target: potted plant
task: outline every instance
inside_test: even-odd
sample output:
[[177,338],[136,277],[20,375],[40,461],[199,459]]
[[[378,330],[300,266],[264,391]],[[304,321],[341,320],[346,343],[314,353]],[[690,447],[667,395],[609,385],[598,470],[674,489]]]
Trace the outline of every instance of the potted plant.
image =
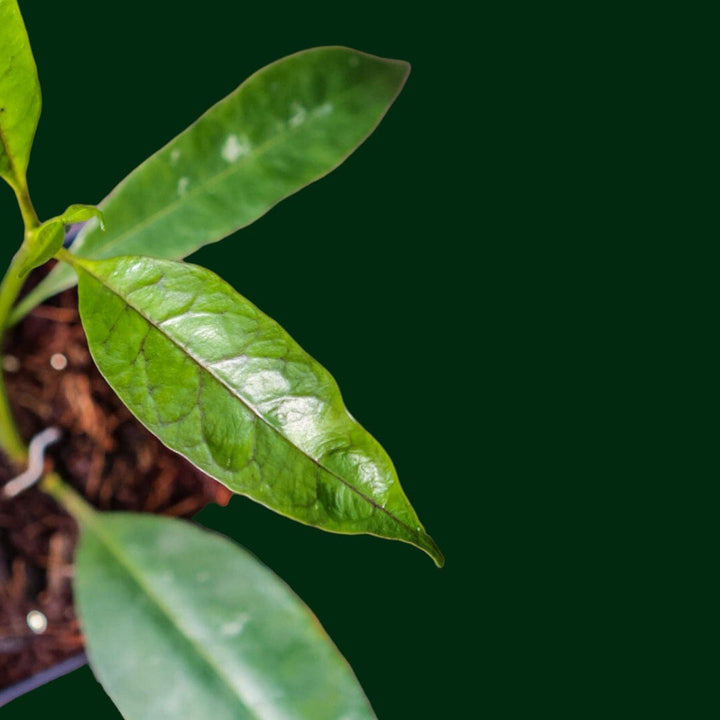
[[[274,575],[236,545],[184,522],[156,514],[191,515],[207,501],[226,502],[230,493],[241,493],[294,520],[333,532],[370,534],[414,544],[442,564],[441,554],[409,505],[385,450],[347,413],[334,379],[279,326],[215,274],[181,260],[191,252],[253,222],[278,202],[334,169],[371,133],[403,86],[409,66],[342,47],[320,47],[286,57],[262,69],[134,171],[97,207],[79,203],[43,222],[35,214],[25,176],[41,107],[37,72],[16,0],[0,0],[0,173],[16,195],[25,226],[24,238],[0,288],[0,326],[7,333],[4,369],[15,394],[12,405],[3,384],[0,390],[0,443],[7,458],[3,506],[23,527],[24,512],[61,518],[40,551],[48,564],[39,581],[46,598],[65,595],[70,574],[81,632],[94,672],[125,717],[374,717],[372,709],[346,663],[297,597]],[[11,343],[19,337],[43,345],[45,376],[58,377],[70,365],[74,384],[53,390],[50,405],[39,411],[27,386],[26,368]],[[5,552],[5,584],[16,591],[32,570],[16,546]],[[52,617],[38,609],[24,614],[26,626],[42,638]],[[79,526],[79,546],[73,561],[73,522],[58,513],[55,500]],[[73,305],[74,283],[78,283],[80,330]],[[47,334],[30,322],[54,326],[52,343]],[[22,285],[31,274],[34,285],[21,299]],[[181,689],[160,679],[184,677]],[[122,479],[137,472],[140,485]]]

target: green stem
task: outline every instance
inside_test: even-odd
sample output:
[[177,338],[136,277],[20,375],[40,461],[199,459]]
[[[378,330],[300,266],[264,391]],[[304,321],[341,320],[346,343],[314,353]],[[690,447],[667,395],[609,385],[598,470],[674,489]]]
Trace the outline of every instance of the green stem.
[[4,380],[0,380],[0,446],[7,456],[15,465],[20,466],[27,460],[27,449],[24,442],[18,433],[14,418],[11,411],[5,388]]
[[26,183],[24,182],[17,187],[13,186],[17,200],[23,219],[26,236],[29,231],[38,227],[40,222],[32,203]]
[[55,254],[56,259],[69,264],[75,268],[77,264],[77,258],[65,248],[61,246]]
[[57,500],[75,519],[80,524],[92,525],[96,516],[96,511],[71,487],[64,482],[57,473],[49,473],[40,481],[39,488]]
[[17,269],[20,251],[13,259],[0,285],[0,339],[4,336],[7,318],[10,311],[24,283],[24,279],[20,277]]
[[[20,436],[8,401],[4,378],[0,373],[0,446],[14,463],[22,464],[27,456],[27,450],[25,444]],[[2,361],[2,343],[5,333],[5,325],[10,311],[23,284],[23,280],[19,276],[16,263],[14,258],[0,286],[0,365]]]
[[[21,464],[27,459],[27,449],[18,431],[8,400],[4,379],[0,371],[0,447],[15,464]],[[13,259],[0,285],[0,367],[2,363],[2,344],[10,311],[23,285],[23,281],[17,270],[20,252]],[[13,186],[24,222],[26,239],[32,230],[38,227],[40,223],[30,198],[25,182]]]

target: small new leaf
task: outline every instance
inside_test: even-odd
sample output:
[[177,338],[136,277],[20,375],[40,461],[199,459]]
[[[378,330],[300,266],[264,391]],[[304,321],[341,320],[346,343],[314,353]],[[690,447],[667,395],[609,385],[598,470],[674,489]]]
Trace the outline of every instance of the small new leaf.
[[29,233],[20,250],[17,265],[18,274],[22,279],[33,269],[42,265],[54,256],[63,245],[65,224],[60,217],[51,219]]
[[85,222],[93,218],[97,218],[99,227],[103,231],[105,230],[104,213],[97,207],[92,205],[74,204],[67,208],[61,217],[64,223],[69,225],[81,222]]
[[42,265],[53,257],[63,245],[65,234],[65,226],[80,222],[84,222],[93,218],[97,218],[100,227],[104,229],[103,214],[99,209],[90,205],[75,204],[68,207],[64,213],[45,222],[39,227],[29,233],[20,251],[20,257],[17,263],[18,274],[21,278],[26,276],[31,270]]
[[16,0],[0,0],[0,175],[17,191],[24,189],[31,147],[40,114],[41,100],[38,76],[28,37]]
[[298,346],[282,328],[210,271],[194,265],[146,257],[122,257],[99,261],[79,260],[65,250],[61,257],[72,262],[78,274],[80,314],[93,358],[106,379],[137,418],[167,445],[226,486],[300,522],[338,533],[367,533],[411,543],[428,553],[441,566],[442,554],[422,526],[401,487],[392,462],[378,442],[355,421],[344,406],[339,389],[330,374]]

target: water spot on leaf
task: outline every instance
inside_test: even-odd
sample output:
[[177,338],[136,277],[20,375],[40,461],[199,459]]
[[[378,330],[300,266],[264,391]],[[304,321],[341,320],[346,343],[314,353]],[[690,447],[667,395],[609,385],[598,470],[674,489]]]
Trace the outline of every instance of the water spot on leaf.
[[190,181],[188,177],[181,177],[178,182],[177,190],[178,196],[183,196],[187,191],[188,186]]
[[235,637],[239,635],[249,620],[249,616],[245,614],[239,616],[233,621],[226,623],[221,626],[221,632],[224,637]]
[[329,102],[325,102],[317,108],[314,113],[316,117],[324,117],[332,113],[334,108],[333,104]]
[[175,165],[179,159],[181,155],[181,151],[180,150],[176,148],[171,151],[170,156],[170,164]]
[[231,134],[227,138],[222,148],[221,153],[224,160],[230,163],[236,161],[240,158],[250,153],[251,149],[251,145],[247,137],[243,136],[239,139],[237,135]]
[[295,102],[293,102],[290,109],[292,114],[288,121],[289,127],[293,128],[297,127],[302,124],[306,120],[307,112],[305,108],[299,104]]

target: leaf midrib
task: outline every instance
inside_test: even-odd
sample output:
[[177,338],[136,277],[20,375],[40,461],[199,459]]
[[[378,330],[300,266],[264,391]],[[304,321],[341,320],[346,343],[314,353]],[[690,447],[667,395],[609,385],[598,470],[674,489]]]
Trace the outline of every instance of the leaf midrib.
[[245,398],[237,393],[238,391],[221,378],[216,375],[202,363],[202,359],[195,356],[184,344],[167,334],[158,323],[96,274],[89,271],[86,263],[78,263],[79,267],[122,301],[164,337],[184,353],[203,371],[224,387],[243,405],[268,427],[275,435],[313,463],[324,472],[360,497],[375,509],[383,513],[405,530],[416,539],[421,547],[425,545],[419,532],[401,520],[391,512],[336,473],[323,465],[320,461],[313,457],[286,437],[273,425]]
[[181,639],[185,641],[195,653],[222,681],[225,686],[230,690],[233,697],[237,698],[246,710],[257,720],[263,720],[252,709],[242,696],[240,690],[233,684],[232,680],[215,661],[190,634],[185,634],[181,623],[171,609],[163,601],[161,597],[143,578],[143,574],[122,550],[111,534],[107,532],[100,521],[93,517],[84,521],[85,528],[90,529],[105,548],[109,551],[111,555],[126,572],[128,576],[168,621],[171,627]]

